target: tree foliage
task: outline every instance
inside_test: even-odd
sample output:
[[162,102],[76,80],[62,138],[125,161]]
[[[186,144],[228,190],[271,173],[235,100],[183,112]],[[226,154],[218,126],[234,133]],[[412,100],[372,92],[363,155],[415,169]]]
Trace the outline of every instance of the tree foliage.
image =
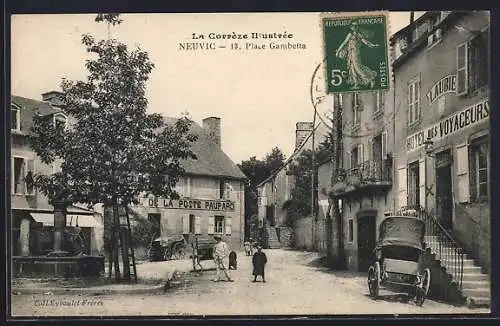
[[[190,133],[190,120],[181,117],[174,125],[166,125],[160,114],[148,114],[146,110],[148,102],[145,96],[146,84],[154,65],[150,60],[147,52],[138,48],[130,51],[126,45],[115,40],[106,40],[96,41],[91,35],[83,35],[82,42],[92,57],[86,63],[88,74],[86,80],[72,81],[64,79],[61,84],[65,104],[61,110],[70,118],[71,123],[68,128],[53,125],[51,116],[35,116],[30,138],[32,147],[39,156],[43,163],[50,164],[57,160],[61,162],[61,171],[50,175],[36,174],[35,179],[35,186],[51,199],[92,204],[121,200],[125,203],[135,201],[141,193],[151,193],[158,196],[178,196],[173,189],[179,177],[184,171],[180,163],[182,159],[197,158],[191,150],[191,144],[197,137]],[[104,20],[112,24],[121,22],[120,16],[100,15],[96,20]]]
[[256,156],[251,157],[247,160],[241,162],[238,166],[248,178],[249,182],[245,187],[245,217],[249,218],[258,214],[258,196],[257,185],[259,184],[271,175],[275,171],[283,166],[286,157],[278,147],[274,147],[270,152],[266,154],[262,160],[257,159]]

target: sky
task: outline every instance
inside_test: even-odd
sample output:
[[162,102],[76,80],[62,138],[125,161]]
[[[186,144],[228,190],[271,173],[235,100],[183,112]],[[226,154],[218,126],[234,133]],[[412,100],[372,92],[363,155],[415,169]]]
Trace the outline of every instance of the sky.
[[[151,60],[155,65],[147,85],[148,111],[178,118],[184,112],[188,112],[194,121],[200,124],[205,117],[215,116],[221,118],[222,138],[222,148],[236,164],[255,155],[259,160],[274,147],[279,147],[288,158],[294,149],[296,121],[312,121],[313,113],[309,92],[311,77],[322,56],[321,33],[318,13],[243,13],[221,14],[122,14],[123,23],[111,28],[111,35],[131,47],[139,47],[148,52]],[[83,80],[87,75],[84,65],[89,56],[81,42],[81,35],[87,33],[98,39],[108,38],[106,25],[94,22],[95,15],[79,14],[12,15],[11,38],[11,93],[15,95],[41,100],[41,93],[59,89],[62,78],[73,80]],[[230,49],[231,40],[208,40],[209,33],[229,34],[233,32],[239,34],[262,33],[283,33],[294,34],[290,42],[304,44],[306,49],[277,50],[269,49],[234,51]],[[390,12],[389,17],[391,35],[409,24],[409,12]],[[179,42],[214,42],[227,47],[214,50],[180,50]],[[205,39],[193,40],[193,34],[205,34]],[[419,17],[424,12],[416,12],[415,17]]]

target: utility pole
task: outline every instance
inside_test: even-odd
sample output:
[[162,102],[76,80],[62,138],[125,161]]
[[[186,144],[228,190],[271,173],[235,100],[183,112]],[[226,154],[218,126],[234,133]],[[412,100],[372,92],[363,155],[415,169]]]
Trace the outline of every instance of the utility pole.
[[[328,249],[327,254],[328,264],[332,267],[343,269],[345,266],[345,262],[343,240],[343,225],[338,200],[332,190],[331,195],[331,202],[329,206],[329,210],[326,221],[327,233],[327,243]],[[339,182],[340,170],[340,161],[342,157],[342,113],[341,94],[333,94],[333,116],[332,143],[331,150],[332,162],[331,189],[333,190],[335,184]],[[333,250],[333,236],[337,235],[337,246],[336,250]],[[335,232],[333,231],[335,226]]]
[[311,175],[311,228],[312,249],[314,250],[316,247],[316,235],[315,237],[316,229],[316,216],[317,218],[316,211],[316,166],[315,143],[315,137],[316,115],[316,110],[314,110],[313,122],[312,127],[312,152]]

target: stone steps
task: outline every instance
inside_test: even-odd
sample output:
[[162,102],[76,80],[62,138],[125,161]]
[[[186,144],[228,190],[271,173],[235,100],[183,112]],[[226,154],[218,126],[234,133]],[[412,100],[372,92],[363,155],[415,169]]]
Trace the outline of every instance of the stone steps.
[[[482,273],[480,265],[478,267],[470,255],[464,254],[463,258],[462,295],[465,297],[468,304],[474,306],[482,306],[489,307],[491,303],[491,298],[490,279],[488,274]],[[434,236],[425,236],[424,240],[427,246],[435,256],[435,259],[440,262],[441,266],[447,269],[447,273],[452,275],[454,271],[460,269],[460,265],[452,259],[457,256],[454,248],[446,244],[441,244],[440,248],[438,237]]]

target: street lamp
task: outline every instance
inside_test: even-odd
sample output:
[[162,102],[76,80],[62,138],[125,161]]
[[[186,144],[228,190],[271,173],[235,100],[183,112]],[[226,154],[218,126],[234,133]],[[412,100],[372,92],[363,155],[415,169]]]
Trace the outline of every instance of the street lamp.
[[434,143],[429,136],[424,143],[423,142],[426,156],[433,157],[434,157],[433,150],[434,152]]

